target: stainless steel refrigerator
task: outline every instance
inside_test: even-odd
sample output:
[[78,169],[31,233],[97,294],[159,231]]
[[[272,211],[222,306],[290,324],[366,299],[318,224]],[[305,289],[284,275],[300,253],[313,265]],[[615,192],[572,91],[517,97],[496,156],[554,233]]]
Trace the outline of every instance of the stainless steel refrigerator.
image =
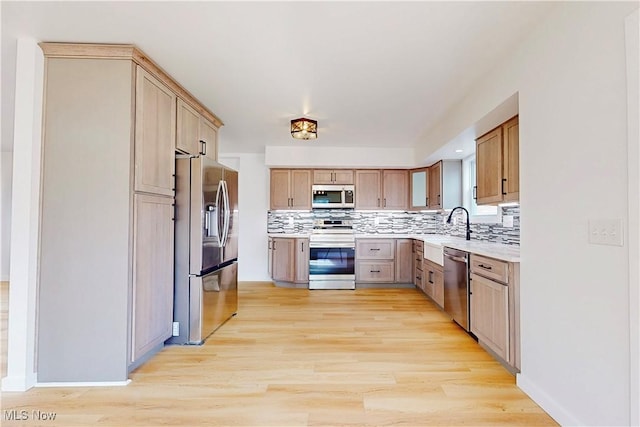
[[174,336],[168,340],[168,344],[201,344],[216,330],[237,312],[238,215],[238,172],[217,163],[205,157],[177,156],[176,162],[175,251],[174,312]]

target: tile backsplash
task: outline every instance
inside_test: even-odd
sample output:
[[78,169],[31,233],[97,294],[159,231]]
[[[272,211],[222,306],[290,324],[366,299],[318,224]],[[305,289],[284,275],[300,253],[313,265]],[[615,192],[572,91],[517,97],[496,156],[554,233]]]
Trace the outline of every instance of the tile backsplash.
[[[454,214],[455,226],[444,223],[448,214],[428,212],[394,212],[341,210],[288,211],[268,211],[267,228],[268,233],[310,233],[313,226],[313,220],[319,218],[352,219],[356,233],[385,234],[431,234],[450,235],[464,237],[466,220],[465,213],[459,210]],[[513,216],[513,227],[504,227],[500,224],[471,224],[471,238],[475,240],[490,241],[499,243],[519,245],[520,239],[520,206],[501,207],[503,216]]]

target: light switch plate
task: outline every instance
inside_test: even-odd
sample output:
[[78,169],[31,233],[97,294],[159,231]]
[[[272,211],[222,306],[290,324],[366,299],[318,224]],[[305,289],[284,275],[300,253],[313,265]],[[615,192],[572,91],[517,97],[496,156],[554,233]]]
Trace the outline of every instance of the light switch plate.
[[623,246],[624,242],[623,235],[623,228],[622,219],[590,219],[588,222],[589,243],[594,244],[604,245]]

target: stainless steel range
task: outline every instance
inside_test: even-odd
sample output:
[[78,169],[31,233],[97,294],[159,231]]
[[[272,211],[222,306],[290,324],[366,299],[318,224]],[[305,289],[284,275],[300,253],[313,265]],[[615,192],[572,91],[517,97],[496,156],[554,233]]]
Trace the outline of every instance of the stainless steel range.
[[352,220],[344,219],[323,220],[314,220],[314,225],[310,240],[309,289],[355,289],[355,239]]

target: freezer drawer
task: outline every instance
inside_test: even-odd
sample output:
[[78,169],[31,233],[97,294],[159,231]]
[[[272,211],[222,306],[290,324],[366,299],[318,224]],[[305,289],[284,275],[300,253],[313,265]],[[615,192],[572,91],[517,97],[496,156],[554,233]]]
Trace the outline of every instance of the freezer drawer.
[[203,276],[190,277],[190,311],[189,344],[201,344],[216,330],[237,312],[237,263],[235,262],[227,266]]

